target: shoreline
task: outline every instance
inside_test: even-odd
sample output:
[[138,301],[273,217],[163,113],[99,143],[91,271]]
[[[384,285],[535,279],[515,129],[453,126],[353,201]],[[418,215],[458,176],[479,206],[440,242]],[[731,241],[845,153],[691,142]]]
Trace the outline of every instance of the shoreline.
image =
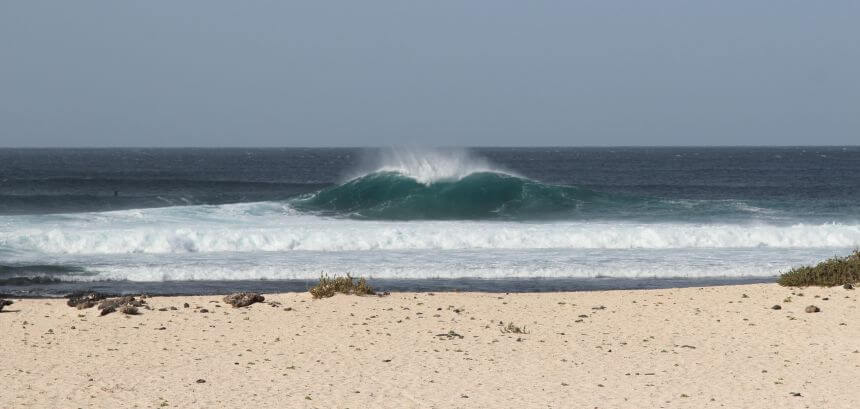
[[[498,293],[524,293],[604,291],[644,289],[661,289],[771,283],[776,282],[777,276],[751,276],[747,277],[661,277],[627,278],[602,277],[570,278],[537,277],[533,278],[471,278],[376,279],[369,277],[368,282],[379,291],[398,292],[475,292]],[[274,280],[184,281],[156,282],[105,281],[99,282],[65,282],[48,284],[40,283],[29,285],[21,284],[0,286],[0,297],[15,298],[62,298],[72,293],[92,291],[115,295],[145,294],[159,296],[221,295],[234,292],[254,292],[269,294],[306,292],[319,282],[315,279]]]
[[[835,288],[787,288],[772,284],[659,289],[531,293],[393,293],[387,296],[338,296],[314,301],[308,293],[265,294],[265,302],[232,309],[218,296],[148,297],[140,315],[98,315],[96,308],[81,310],[66,306],[65,299],[16,299],[0,313],[1,378],[0,400],[14,407],[211,407],[250,405],[257,407],[599,407],[856,407],[860,400],[852,391],[860,370],[860,326],[857,322],[857,291]],[[509,323],[525,330],[522,334],[505,332]],[[821,308],[816,314],[803,312],[811,303]]]

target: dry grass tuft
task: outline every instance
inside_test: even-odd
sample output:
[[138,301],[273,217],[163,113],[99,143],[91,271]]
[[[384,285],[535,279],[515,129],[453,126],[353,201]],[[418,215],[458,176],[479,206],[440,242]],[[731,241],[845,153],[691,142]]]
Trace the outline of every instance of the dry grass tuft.
[[783,286],[791,286],[795,287],[810,286],[833,286],[849,284],[854,284],[860,282],[860,250],[855,250],[851,255],[844,257],[834,257],[820,263],[815,266],[806,266],[795,268],[779,276],[778,283]]
[[344,277],[337,276],[329,277],[327,275],[321,276],[319,283],[309,290],[313,298],[326,298],[331,297],[338,293],[358,295],[371,295],[375,294],[373,288],[369,286],[364,278],[354,278],[348,274]]

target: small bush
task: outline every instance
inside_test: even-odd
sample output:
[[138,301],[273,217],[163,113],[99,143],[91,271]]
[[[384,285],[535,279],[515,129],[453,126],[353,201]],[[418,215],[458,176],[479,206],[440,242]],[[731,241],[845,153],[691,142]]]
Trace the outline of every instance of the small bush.
[[834,257],[820,263],[815,266],[806,266],[795,268],[779,276],[778,283],[783,286],[792,286],[796,287],[805,286],[834,286],[848,284],[854,284],[860,282],[860,250],[855,250],[851,255],[844,257]]
[[330,278],[326,275],[322,276],[318,284],[309,290],[314,299],[331,297],[338,293],[360,295],[371,295],[375,294],[374,290],[369,286],[364,278],[353,278],[348,274],[344,277],[335,276]]

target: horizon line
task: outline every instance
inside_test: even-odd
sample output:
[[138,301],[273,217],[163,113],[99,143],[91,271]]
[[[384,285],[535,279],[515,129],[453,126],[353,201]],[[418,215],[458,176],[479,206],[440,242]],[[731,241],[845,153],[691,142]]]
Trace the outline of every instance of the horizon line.
[[556,148],[655,148],[848,148],[860,147],[860,144],[820,144],[798,145],[768,145],[764,144],[736,145],[596,145],[461,145],[446,145],[432,146],[408,144],[400,145],[390,144],[386,145],[320,146],[242,146],[238,145],[210,146],[191,145],[183,146],[135,146],[131,145],[99,146],[0,146],[0,149],[26,149],[30,150],[43,149],[379,149],[408,147],[436,149],[482,149],[491,148],[528,149],[545,148],[549,149]]

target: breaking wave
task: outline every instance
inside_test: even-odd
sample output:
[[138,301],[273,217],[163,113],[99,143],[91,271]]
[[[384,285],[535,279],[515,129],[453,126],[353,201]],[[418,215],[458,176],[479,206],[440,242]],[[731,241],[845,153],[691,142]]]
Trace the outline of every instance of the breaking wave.
[[785,226],[768,225],[588,222],[529,223],[511,222],[435,222],[411,223],[335,220],[282,214],[258,216],[222,214],[190,219],[176,218],[148,224],[149,214],[132,215],[80,223],[65,223],[65,227],[46,225],[0,231],[0,249],[17,254],[155,254],[228,252],[359,251],[401,250],[550,249],[657,249],[708,248],[817,248],[826,247],[847,248],[860,246],[860,225],[838,224],[800,224]]
[[458,220],[502,218],[527,219],[573,216],[617,206],[645,204],[646,200],[605,194],[575,187],[550,185],[506,174],[493,172],[476,172],[454,179],[443,179],[427,183],[397,171],[379,171],[352,180],[345,183],[290,202],[297,209],[336,215],[345,215],[357,218],[399,220]]

